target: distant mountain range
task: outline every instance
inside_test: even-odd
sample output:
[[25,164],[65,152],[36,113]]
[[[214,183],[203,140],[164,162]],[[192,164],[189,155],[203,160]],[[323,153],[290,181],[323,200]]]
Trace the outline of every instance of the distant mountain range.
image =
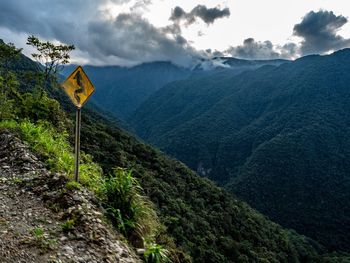
[[[350,250],[350,77],[350,50],[346,49],[327,56],[307,56],[292,62],[282,61],[273,65],[263,65],[256,69],[235,74],[229,71],[215,71],[209,75],[172,82],[150,96],[135,112],[129,120],[139,136],[157,146],[162,150],[184,162],[200,174],[217,182],[271,218],[284,226],[292,228],[317,240],[331,249],[339,249]],[[237,62],[233,59],[223,63],[231,66]]]
[[[189,78],[195,78],[212,75],[213,73],[229,71],[236,74],[246,70],[252,70],[265,65],[278,65],[287,61],[283,60],[256,60],[254,61],[222,57],[219,57],[208,60],[203,60],[193,68],[186,68],[180,67],[169,62],[155,62],[142,64],[132,67],[106,66],[84,66],[84,69],[88,74],[95,86],[96,91],[92,99],[98,105],[102,108],[111,112],[120,119],[125,120],[153,93],[169,83],[178,80],[183,80]],[[62,73],[66,76],[77,66],[70,65],[65,67]]]

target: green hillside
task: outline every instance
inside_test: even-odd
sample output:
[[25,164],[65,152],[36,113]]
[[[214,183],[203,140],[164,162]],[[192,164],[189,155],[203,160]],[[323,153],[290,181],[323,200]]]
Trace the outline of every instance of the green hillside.
[[167,153],[182,161],[203,176],[208,177],[222,185],[257,209],[285,227],[292,228],[319,241],[330,249],[350,250],[350,178],[349,174],[350,162],[350,110],[349,106],[350,94],[350,50],[346,49],[327,56],[309,56],[277,66],[267,66],[235,76],[228,74],[199,79],[173,82],[150,97],[136,112],[130,120],[138,135]]
[[[115,124],[100,114],[97,109],[87,105],[83,109],[82,148],[84,152],[92,155],[95,162],[102,166],[106,177],[113,167],[125,167],[133,170],[135,175],[141,183],[145,193],[154,203],[161,221],[166,227],[166,234],[160,234],[157,238],[157,243],[166,245],[172,242],[164,238],[172,238],[177,246],[176,250],[177,262],[190,262],[186,254],[190,255],[195,262],[338,262],[347,260],[347,256],[335,255],[320,255],[328,252],[312,240],[282,228],[254,210],[244,203],[234,198],[224,190],[216,186],[209,181],[198,176],[180,162],[169,158],[145,144],[140,142],[119,128]],[[42,127],[43,123],[50,126],[50,131],[58,138],[67,131],[73,139],[72,108],[61,90],[52,88],[48,91],[51,97],[59,98],[60,102],[46,97],[45,93],[37,98],[35,83],[28,80],[36,72],[29,72],[36,67],[25,67],[17,68],[16,64],[11,63],[10,68],[16,71],[12,75],[14,81],[9,82],[7,78],[8,68],[1,68],[1,96],[1,107],[5,103],[13,108],[15,104],[17,109],[8,115],[2,114],[1,122],[7,119],[19,124],[31,122],[34,126]],[[23,55],[20,61],[29,61]]]

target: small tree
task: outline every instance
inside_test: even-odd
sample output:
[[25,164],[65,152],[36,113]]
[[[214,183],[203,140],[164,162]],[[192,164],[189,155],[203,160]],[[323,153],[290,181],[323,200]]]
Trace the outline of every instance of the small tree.
[[18,49],[11,43],[5,44],[1,39],[0,42],[0,70],[3,71],[8,71],[9,69],[10,62],[18,58],[22,50],[23,49]]
[[54,44],[48,41],[45,42],[40,40],[33,35],[32,35],[27,38],[27,44],[35,48],[39,53],[33,53],[32,57],[44,67],[43,78],[43,84],[46,89],[52,81],[57,79],[57,73],[61,70],[63,65],[69,63],[70,56],[69,53],[75,49],[75,45]]
[[4,77],[0,75],[0,121],[2,120],[9,119],[13,118],[16,114],[18,110],[15,106],[15,102],[14,98],[19,95],[16,89],[19,83],[18,82],[15,76],[12,72],[8,72],[4,74]]
[[17,88],[19,84],[14,73],[10,70],[10,66],[11,62],[13,62],[18,59],[22,49],[18,49],[11,43],[7,44],[0,40],[0,120],[9,119],[14,117],[17,110],[14,104],[14,99],[19,97],[18,96]]

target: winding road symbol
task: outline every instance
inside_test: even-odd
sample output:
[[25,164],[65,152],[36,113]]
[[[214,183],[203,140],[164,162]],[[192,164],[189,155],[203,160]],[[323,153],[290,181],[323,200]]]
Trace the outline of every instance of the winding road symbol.
[[82,77],[80,71],[77,71],[77,72],[74,77],[79,88],[74,91],[74,97],[78,103],[79,105],[81,100],[78,94],[82,93],[85,94],[85,91],[84,86],[82,81]]
[[94,86],[81,66],[78,66],[67,78],[65,81],[63,81],[61,85],[64,90],[69,97],[72,102],[76,107],[81,108],[87,101],[94,91]]

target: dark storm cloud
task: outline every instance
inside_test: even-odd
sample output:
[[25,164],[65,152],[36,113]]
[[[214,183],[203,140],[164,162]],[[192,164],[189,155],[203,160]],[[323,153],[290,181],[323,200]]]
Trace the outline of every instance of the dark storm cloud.
[[231,47],[226,51],[229,53],[233,56],[238,58],[249,59],[275,59],[280,57],[280,54],[275,51],[274,48],[273,44],[269,41],[259,42],[261,41],[256,41],[252,38],[249,38],[244,40],[243,44],[235,47]]
[[243,44],[235,47],[231,47],[225,52],[235,57],[245,59],[258,59],[262,60],[267,59],[291,59],[297,57],[299,54],[299,48],[297,44],[293,43],[288,43],[282,46],[278,45],[274,45],[271,41],[265,41],[261,42],[259,41],[255,41],[252,37],[244,40]]
[[210,57],[214,58],[217,57],[223,57],[226,55],[222,52],[217,50],[207,49],[205,51],[209,56]]
[[322,53],[332,50],[335,50],[350,46],[350,40],[337,35],[337,31],[345,24],[348,22],[348,19],[341,15],[337,16],[331,11],[321,10],[317,12],[312,11],[306,14],[302,19],[301,23],[295,25],[293,30],[295,37],[296,35],[304,39],[301,43],[301,50],[303,54]]
[[291,43],[287,43],[282,46],[277,46],[276,49],[279,50],[280,54],[280,58],[283,58],[288,59],[298,57],[300,52],[300,48],[297,44],[290,42]]
[[[167,60],[184,66],[190,64],[199,54],[188,43],[186,39],[181,36],[181,29],[177,24],[166,28],[157,28],[137,14],[120,14],[113,20],[105,18],[100,9],[102,4],[113,2],[117,4],[129,2],[129,0],[78,0],[72,1],[64,0],[47,3],[47,0],[12,0],[1,3],[0,14],[0,26],[10,29],[11,31],[37,35],[42,38],[51,40],[55,39],[62,42],[75,44],[79,51],[87,56],[88,61],[103,64],[113,64],[118,63],[133,64],[158,60]],[[136,5],[149,4],[149,0],[136,1]]]
[[[107,0],[96,1],[94,0],[79,0],[71,1],[67,0],[55,1],[40,0],[28,0],[24,1],[20,0],[13,0],[9,1],[2,1],[0,11],[0,25],[8,28],[14,31],[21,32],[41,33],[47,37],[56,37],[65,38],[77,32],[78,27],[82,27],[96,14],[98,7],[97,3],[102,4],[108,2]],[[111,2],[120,3],[127,2],[125,0],[115,0]]]
[[181,7],[177,6],[172,10],[172,13],[170,19],[171,20],[176,21],[174,20],[186,19],[187,15],[188,15]]
[[91,23],[88,29],[88,33],[90,37],[90,44],[89,48],[101,55],[106,56],[117,56],[124,59],[130,59],[146,61],[163,60],[170,60],[178,64],[185,65],[190,63],[197,54],[191,47],[187,46],[187,41],[178,34],[176,39],[170,38],[162,32],[162,30],[155,27],[146,20],[137,15],[129,14],[120,14],[113,22],[101,20]]
[[201,19],[207,24],[212,24],[217,19],[230,16],[230,12],[229,8],[220,9],[216,7],[212,8],[207,8],[206,6],[202,5],[197,5],[197,6],[193,8],[189,13],[185,12],[182,8],[178,6],[173,9],[171,15],[170,20],[175,21],[185,20],[188,25],[194,23],[198,17],[199,18]]

